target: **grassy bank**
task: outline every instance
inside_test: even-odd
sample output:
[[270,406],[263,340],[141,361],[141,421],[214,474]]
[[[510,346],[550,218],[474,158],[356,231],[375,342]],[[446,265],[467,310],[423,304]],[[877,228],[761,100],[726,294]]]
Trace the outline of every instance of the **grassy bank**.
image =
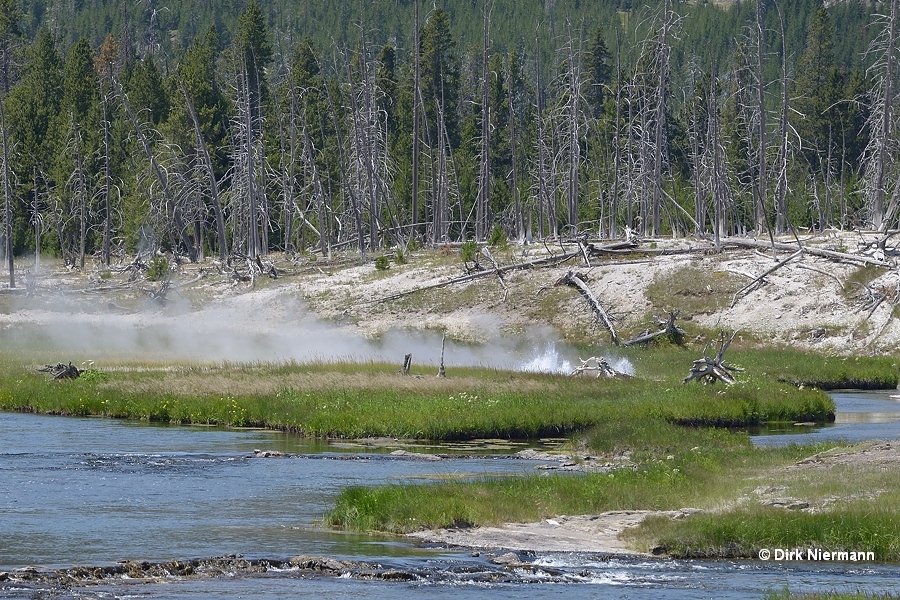
[[832,552],[873,552],[877,561],[900,561],[900,512],[897,508],[900,494],[896,489],[890,493],[880,495],[878,499],[846,503],[827,511],[812,513],[787,510],[780,508],[755,506],[717,514],[698,514],[682,521],[666,519],[650,519],[633,535],[654,538],[659,548],[669,555],[684,558],[757,558],[761,549],[819,549]]
[[749,350],[729,352],[730,361],[746,368],[738,384],[730,387],[680,383],[697,352],[678,347],[629,354],[637,372],[633,379],[612,380],[497,371],[489,369],[450,369],[446,379],[437,379],[431,369],[406,377],[397,375],[396,366],[383,364],[285,364],[180,366],[152,365],[99,365],[76,381],[53,381],[33,369],[42,363],[24,364],[20,356],[0,355],[0,409],[84,416],[90,415],[166,422],[268,427],[297,431],[312,436],[355,437],[383,436],[440,440],[492,437],[523,438],[566,434],[596,427],[615,427],[616,423],[647,421],[699,426],[751,426],[765,422],[828,421],[833,415],[833,404],[824,392],[783,381],[867,381],[882,386],[896,385],[897,369],[889,359],[832,359],[795,352]]

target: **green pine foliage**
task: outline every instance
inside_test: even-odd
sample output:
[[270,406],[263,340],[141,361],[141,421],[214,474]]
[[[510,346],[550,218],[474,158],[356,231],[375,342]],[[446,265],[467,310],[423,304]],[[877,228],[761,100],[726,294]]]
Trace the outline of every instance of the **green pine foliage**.
[[[871,18],[883,5],[842,2],[826,7],[810,0],[764,5],[762,50],[755,36],[756,7],[750,4],[677,3],[664,15],[658,2],[503,1],[491,5],[488,78],[482,76],[482,6],[450,0],[420,9],[420,86],[416,87],[412,2],[218,2],[183,0],[160,9],[151,2],[122,9],[110,0],[73,4],[25,1],[19,9],[0,2],[0,77],[11,156],[12,203],[0,221],[11,222],[15,254],[29,253],[38,240],[73,266],[113,245],[132,252],[161,249],[194,257],[212,253],[330,250],[350,244],[365,252],[427,240],[453,242],[500,230],[509,238],[594,233],[616,238],[626,225],[644,233],[684,235],[712,231],[714,181],[730,204],[721,233],[743,233],[767,222],[815,228],[864,225],[870,211],[861,188],[870,134],[867,121],[878,74],[864,71],[876,55],[865,52],[884,24]],[[766,114],[766,169],[779,173],[779,118],[785,96],[789,101],[790,128],[785,207],[777,206],[775,181],[768,184],[764,216],[757,214],[759,85]],[[481,192],[484,120],[489,132],[487,227],[475,228],[475,202]],[[656,152],[663,154],[662,173],[636,174],[629,165],[650,164]],[[413,171],[413,114],[420,110],[418,173]],[[660,96],[664,118],[661,141],[652,137]],[[647,207],[648,196],[665,189],[664,210]],[[660,51],[667,53],[667,77],[659,78]],[[715,177],[708,170],[720,147],[723,151]],[[784,94],[782,68],[791,76]],[[755,57],[762,52],[761,83]]]

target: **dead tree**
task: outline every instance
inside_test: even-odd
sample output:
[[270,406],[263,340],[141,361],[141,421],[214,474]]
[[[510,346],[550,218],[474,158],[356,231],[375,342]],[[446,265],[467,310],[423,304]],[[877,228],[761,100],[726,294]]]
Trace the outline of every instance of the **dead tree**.
[[37,371],[50,373],[53,377],[54,380],[69,379],[77,379],[84,371],[75,366],[70,361],[67,365],[60,363],[53,365],[46,365],[42,368],[37,369]]
[[227,247],[225,221],[216,178],[209,149],[206,143],[194,105],[179,73],[175,69],[175,75],[186,104],[191,121],[197,146],[196,150],[200,155],[202,167],[206,176],[210,200],[212,204],[216,222],[217,240],[220,259],[223,263],[227,262]]
[[897,163],[897,155],[892,151],[896,143],[896,134],[898,127],[896,106],[899,87],[897,83],[900,47],[897,43],[898,30],[900,26],[900,0],[890,0],[890,13],[880,35],[874,40],[869,52],[878,56],[872,68],[876,82],[869,122],[871,137],[863,156],[864,168],[863,181],[867,199],[871,225],[878,231],[888,227],[895,218],[898,206],[897,185],[891,174],[892,167]]
[[193,243],[188,236],[182,214],[182,208],[170,187],[167,178],[157,160],[142,126],[132,111],[124,90],[118,81],[113,80],[126,113],[133,126],[145,155],[150,163],[151,169],[162,190],[166,203],[166,216],[171,215],[178,237],[188,253],[191,262],[196,262],[197,254]]
[[666,321],[655,316],[654,318],[658,327],[657,331],[652,332],[648,329],[641,334],[633,338],[622,343],[622,346],[629,346],[641,344],[646,344],[659,338],[667,336],[673,342],[677,344],[681,344],[683,340],[685,333],[675,322],[679,315],[679,311],[670,311]]
[[619,340],[611,319],[596,297],[586,283],[586,276],[582,274],[569,269],[566,274],[556,282],[556,285],[567,284],[576,287],[579,291],[587,300],[591,308],[601,322],[610,334],[612,342],[616,345],[619,345]]
[[581,359],[582,365],[573,370],[570,376],[577,376],[587,372],[596,372],[596,377],[599,378],[602,376],[609,378],[624,377],[632,377],[627,373],[619,371],[612,367],[605,357],[591,357],[588,359]]
[[726,341],[724,331],[720,336],[720,347],[714,359],[707,356],[709,345],[704,348],[703,357],[694,361],[689,374],[682,382],[686,383],[694,379],[706,384],[714,384],[717,380],[729,385],[736,382],[733,374],[737,372],[743,372],[742,368],[727,364],[724,360],[724,354],[736,336],[736,332]]
[[9,275],[9,289],[16,288],[12,236],[12,223],[13,219],[12,200],[11,170],[9,164],[9,146],[4,111],[2,105],[4,99],[0,98],[0,141],[2,141],[2,171],[4,195],[4,212],[5,230],[4,234],[6,259]]

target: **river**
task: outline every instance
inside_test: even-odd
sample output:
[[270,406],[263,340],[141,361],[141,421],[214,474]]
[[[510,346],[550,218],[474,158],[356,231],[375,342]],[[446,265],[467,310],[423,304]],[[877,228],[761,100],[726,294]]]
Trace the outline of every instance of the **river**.
[[[755,561],[688,561],[610,557],[592,554],[518,553],[527,568],[508,570],[491,562],[488,554],[413,542],[399,537],[344,534],[321,529],[315,524],[344,486],[530,472],[540,463],[490,453],[442,461],[416,460],[365,447],[310,444],[297,437],[270,431],[151,425],[125,421],[0,413],[0,572],[31,566],[50,569],[84,565],[112,565],[123,560],[158,562],[239,554],[245,557],[281,559],[304,554],[368,562],[414,574],[414,580],[394,583],[365,581],[351,577],[311,577],[290,567],[252,575],[240,572],[216,578],[170,578],[150,584],[123,579],[69,589],[46,582],[0,582],[0,598],[156,598],[201,599],[246,597],[279,598],[308,594],[339,598],[472,598],[702,598],[760,598],[769,590],[809,591],[827,589],[879,592],[893,591],[900,576],[898,565]],[[837,426],[807,429],[807,438],[838,432],[845,414],[882,414],[900,406],[890,395],[837,398],[839,409]],[[287,458],[254,458],[255,448],[290,453]],[[898,418],[871,417],[893,427],[890,439],[898,438]],[[855,424],[842,433],[858,431],[859,417],[849,417]],[[793,433],[768,439],[789,440]]]

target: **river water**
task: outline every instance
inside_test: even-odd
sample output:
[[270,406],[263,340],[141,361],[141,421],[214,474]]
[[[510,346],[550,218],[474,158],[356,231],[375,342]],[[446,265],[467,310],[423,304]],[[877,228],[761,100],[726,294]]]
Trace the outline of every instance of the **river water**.
[[[415,581],[387,583],[305,575],[291,568],[255,575],[241,573],[215,578],[171,578],[162,583],[140,583],[125,579],[77,588],[60,588],[49,583],[0,583],[0,598],[276,598],[312,594],[338,598],[387,598],[401,600],[421,597],[490,598],[760,598],[768,590],[866,590],[879,593],[895,589],[900,573],[897,565],[743,561],[684,561],[610,557],[593,554],[519,553],[528,568],[509,571],[491,563],[487,555],[387,536],[354,535],[323,530],[315,524],[344,486],[533,472],[539,462],[511,459],[492,453],[460,459],[431,461],[392,456],[385,450],[349,446],[309,445],[299,438],[278,432],[152,425],[123,421],[0,413],[0,572],[34,565],[42,569],[111,565],[123,560],[166,561],[240,554],[248,558],[286,559],[299,553],[365,561],[415,574]],[[255,448],[290,453],[288,458],[254,458]],[[894,400],[851,396],[846,406],[871,401],[899,404]],[[807,433],[811,437],[840,428],[839,424]]]

